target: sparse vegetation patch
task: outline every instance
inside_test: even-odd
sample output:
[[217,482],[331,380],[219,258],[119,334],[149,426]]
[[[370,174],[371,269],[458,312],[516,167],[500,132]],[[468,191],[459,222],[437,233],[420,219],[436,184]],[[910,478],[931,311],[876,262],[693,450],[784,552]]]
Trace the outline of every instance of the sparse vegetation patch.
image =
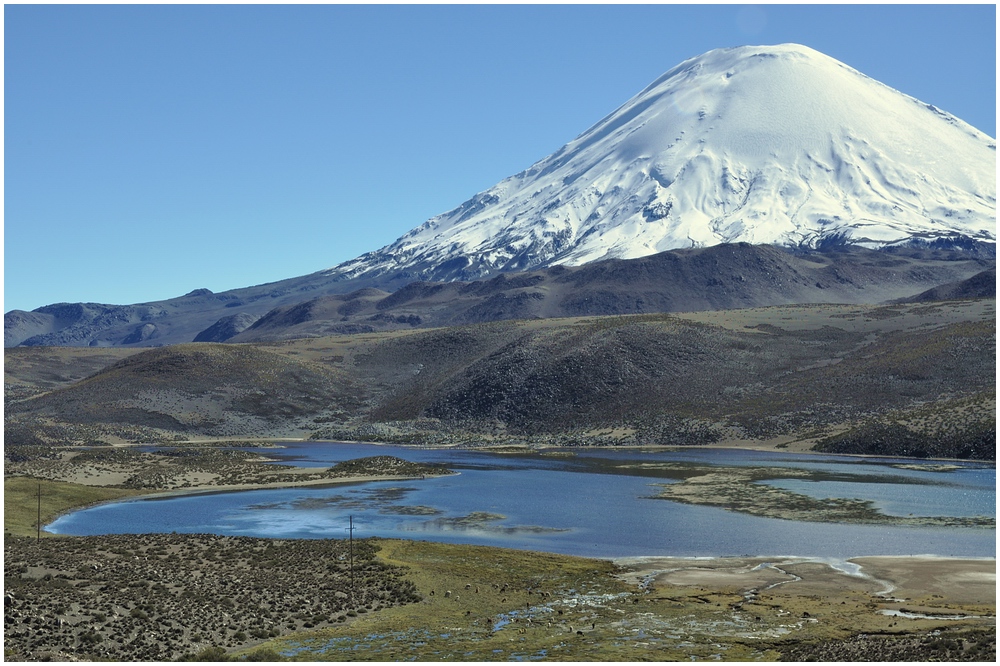
[[6,658],[16,660],[54,660],[169,661],[224,657],[227,651],[303,629],[331,626],[347,621],[348,615],[369,612],[419,600],[419,595],[402,570],[375,558],[379,545],[367,540],[354,540],[352,553],[347,540],[277,540],[203,535],[114,535],[41,540],[16,537],[4,539],[5,639]]

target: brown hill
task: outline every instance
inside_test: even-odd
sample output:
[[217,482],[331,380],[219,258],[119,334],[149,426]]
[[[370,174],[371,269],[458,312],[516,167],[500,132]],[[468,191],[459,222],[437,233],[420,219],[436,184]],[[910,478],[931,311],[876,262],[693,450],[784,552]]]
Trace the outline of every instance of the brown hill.
[[[858,434],[829,444],[860,450],[877,435],[879,445],[866,452],[992,457],[995,432],[995,300],[883,306],[788,306],[685,314],[507,321],[437,329],[346,335],[262,345],[188,344],[134,354],[89,377],[41,395],[8,400],[5,433],[9,445],[99,439],[115,435],[140,441],[212,436],[311,436],[323,438],[479,444],[489,440],[552,444],[695,444],[724,440],[819,440],[842,432]],[[9,352],[9,376],[31,385],[30,368]],[[878,424],[897,424],[903,429],[879,429]]]
[[157,429],[179,434],[196,434],[206,436],[251,436],[281,430],[295,430],[297,421],[327,409],[356,410],[362,389],[334,368],[255,347],[211,344],[191,344],[155,349],[131,355],[70,386],[6,405],[7,416],[15,423],[38,417],[75,425],[132,426]]

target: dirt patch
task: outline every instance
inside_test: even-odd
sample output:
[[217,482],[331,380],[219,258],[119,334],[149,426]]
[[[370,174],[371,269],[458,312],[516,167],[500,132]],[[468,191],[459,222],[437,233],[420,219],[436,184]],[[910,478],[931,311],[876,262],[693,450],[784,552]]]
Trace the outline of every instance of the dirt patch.
[[891,582],[894,586],[890,596],[909,599],[933,598],[935,605],[989,605],[996,602],[996,559],[972,560],[962,560],[943,558],[865,557],[851,560],[861,565],[864,571],[877,578]]

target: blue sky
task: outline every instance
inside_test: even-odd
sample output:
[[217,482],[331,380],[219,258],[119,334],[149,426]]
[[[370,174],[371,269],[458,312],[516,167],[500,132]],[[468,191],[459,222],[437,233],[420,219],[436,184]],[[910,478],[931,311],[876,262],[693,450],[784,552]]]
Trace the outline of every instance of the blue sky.
[[315,272],[389,243],[405,232],[551,153],[606,115],[676,63],[717,47],[796,42],[815,48],[903,92],[944,109],[996,137],[996,6],[643,5],[509,6],[142,6],[8,5],[4,7],[5,91],[4,310],[29,309],[56,302],[133,303],[174,297],[200,287],[221,291]]

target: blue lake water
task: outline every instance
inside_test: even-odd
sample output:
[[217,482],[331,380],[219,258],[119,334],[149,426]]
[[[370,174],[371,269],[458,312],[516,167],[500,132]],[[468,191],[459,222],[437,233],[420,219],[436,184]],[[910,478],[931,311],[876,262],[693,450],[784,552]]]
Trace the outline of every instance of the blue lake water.
[[655,555],[696,556],[759,555],[794,555],[839,558],[868,555],[922,555],[996,557],[995,529],[968,528],[916,528],[806,522],[753,517],[716,508],[692,506],[652,498],[659,484],[675,482],[667,472],[622,470],[617,465],[641,462],[794,467],[823,473],[822,481],[776,480],[767,483],[812,496],[865,498],[892,515],[963,516],[996,514],[995,467],[971,463],[943,472],[900,469],[892,465],[920,461],[786,454],[722,449],[689,449],[653,452],[597,449],[575,450],[571,457],[528,456],[359,444],[308,442],[269,452],[289,465],[325,467],[343,460],[375,455],[391,455],[417,462],[444,463],[460,474],[420,480],[188,495],[159,499],[138,499],[98,506],[64,515],[46,528],[52,532],[83,535],[113,533],[208,533],[286,538],[346,538],[349,517],[353,516],[356,537],[378,536],[490,545],[596,557]]

